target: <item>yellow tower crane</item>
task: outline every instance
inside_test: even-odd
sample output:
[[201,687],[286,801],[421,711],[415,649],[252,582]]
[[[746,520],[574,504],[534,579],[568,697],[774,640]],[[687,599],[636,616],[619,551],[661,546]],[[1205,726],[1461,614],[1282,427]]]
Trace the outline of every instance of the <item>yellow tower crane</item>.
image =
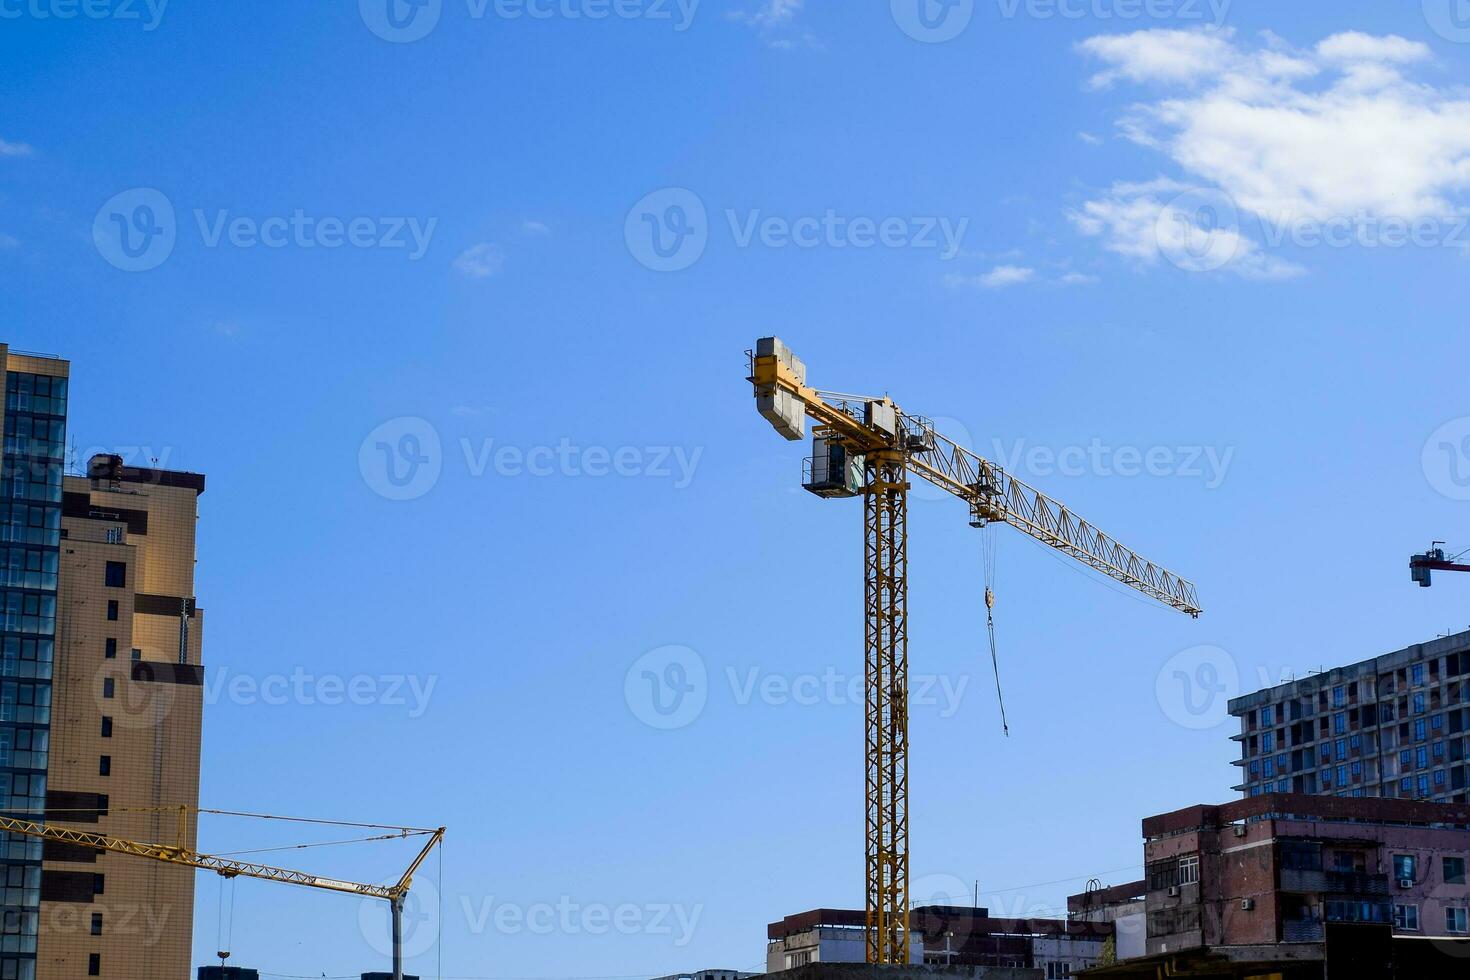
[[159,861],[214,872],[225,878],[246,877],[383,900],[390,903],[392,916],[393,980],[402,980],[402,912],[414,876],[432,851],[443,840],[445,829],[398,828],[393,837],[425,836],[429,840],[395,885],[364,884],[322,877],[299,871],[237,861],[194,851],[183,845],[187,835],[187,817],[190,812],[219,813],[185,806],[148,808],[131,812],[176,812],[179,818],[177,843],[172,845],[138,842],[106,835],[47,825],[12,817],[0,816],[0,831]]
[[820,497],[863,497],[865,521],[866,911],[867,962],[875,964],[905,964],[909,960],[907,507],[909,475],[917,475],[968,504],[971,527],[1005,522],[1070,557],[1169,606],[1197,618],[1201,613],[1194,584],[1129,550],[1052,499],[1011,476],[1000,467],[936,432],[930,420],[902,412],[890,399],[846,395],[807,387],[805,365],[778,338],[762,338],[747,355],[758,411],[789,441],[805,439],[807,418],[813,421],[813,454],[804,465],[803,486]]

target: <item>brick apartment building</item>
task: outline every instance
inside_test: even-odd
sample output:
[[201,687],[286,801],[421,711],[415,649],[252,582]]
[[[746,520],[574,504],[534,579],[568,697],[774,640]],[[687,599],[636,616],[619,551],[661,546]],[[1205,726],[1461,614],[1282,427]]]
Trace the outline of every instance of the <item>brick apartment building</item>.
[[[1470,963],[1470,887],[1466,875],[1470,852],[1470,806],[1389,800],[1269,794],[1218,806],[1196,806],[1144,820],[1146,956],[1090,973],[1097,976],[1154,976],[1154,968],[1166,962],[1178,975],[1277,976],[1287,979],[1360,974],[1326,969],[1333,956],[1378,970],[1390,969],[1396,956],[1420,964],[1442,956],[1446,962]],[[1363,975],[1381,979],[1395,974],[1369,971]]]
[[1316,794],[1343,797],[1372,797],[1460,803],[1470,802],[1470,635],[1467,631],[1233,699],[1228,710],[1239,719],[1240,776],[1234,789],[1250,796],[1272,793]]
[[[3,540],[0,688],[0,813],[143,841],[174,842],[180,837],[178,816],[145,809],[197,804],[202,703],[201,614],[194,600],[195,528],[202,475],[124,466],[116,456],[94,457],[86,477],[63,475],[70,364],[54,357],[17,354],[0,345],[6,383],[4,456],[0,463],[0,536]],[[5,833],[0,858],[8,884],[0,895],[0,980],[56,980],[91,976],[135,978],[187,977],[191,959],[194,874],[188,869]],[[195,822],[191,814],[183,823],[182,843],[194,847]]]
[[[933,966],[1009,968],[1038,970],[1046,980],[1063,980],[1100,962],[1105,944],[1114,934],[1112,923],[1041,919],[992,918],[985,908],[922,906],[910,912],[910,963]],[[767,971],[776,972],[815,963],[865,963],[866,914],[858,910],[819,909],[791,916],[768,926]]]

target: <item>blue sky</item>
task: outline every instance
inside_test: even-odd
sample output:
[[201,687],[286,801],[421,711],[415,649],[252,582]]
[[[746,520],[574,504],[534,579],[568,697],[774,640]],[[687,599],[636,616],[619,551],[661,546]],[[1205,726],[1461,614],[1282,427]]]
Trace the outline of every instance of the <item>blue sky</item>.
[[[212,686],[203,749],[205,806],[449,827],[438,915],[418,924],[412,972],[459,977],[645,977],[708,966],[758,968],[767,921],[811,907],[861,904],[861,712],[844,685],[861,670],[860,507],[800,491],[802,446],[784,444],[752,408],[742,352],[763,334],[789,341],[820,388],[889,395],[1198,584],[1206,614],[1198,623],[1116,591],[1005,528],[996,529],[997,628],[1012,737],[1002,738],[984,648],[982,546],[957,503],[917,494],[911,512],[912,668],[930,687],[913,714],[913,875],[936,898],[980,878],[983,903],[1012,914],[1058,908],[1088,880],[1136,877],[1143,815],[1230,798],[1232,745],[1209,679],[1237,691],[1466,627],[1461,581],[1414,589],[1405,559],[1437,537],[1464,545],[1470,422],[1456,371],[1464,356],[1470,171],[1470,9],[1454,4],[982,0],[950,7],[760,0],[433,4],[416,12],[369,1],[279,5],[5,0],[0,25],[7,97],[0,115],[0,260],[9,344],[71,357],[74,442],[204,472],[199,586]],[[232,961],[279,976],[346,976],[381,967],[374,914],[349,899],[241,882]],[[340,876],[387,877],[399,852],[329,848],[298,861]],[[642,685],[644,669],[698,688],[672,730]],[[285,842],[246,823],[210,820],[202,844],[219,852]],[[200,876],[195,960],[215,949],[217,884]]]

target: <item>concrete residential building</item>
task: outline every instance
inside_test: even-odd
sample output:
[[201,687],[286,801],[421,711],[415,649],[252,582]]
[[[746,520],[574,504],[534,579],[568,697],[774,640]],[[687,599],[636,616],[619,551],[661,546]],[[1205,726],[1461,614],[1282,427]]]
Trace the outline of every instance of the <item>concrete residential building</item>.
[[[866,963],[866,913],[859,910],[817,909],[785,917],[780,922],[769,923],[766,961],[768,974],[816,963]],[[910,928],[910,963],[924,963],[923,937],[919,932]]]
[[[1470,888],[1465,873],[1470,854],[1470,807],[1419,802],[1271,794],[1219,806],[1197,806],[1144,820],[1147,930],[1145,957],[1094,974],[1154,976],[1153,967],[1166,962],[1177,975],[1317,977],[1340,974],[1326,965],[1336,959],[1378,958],[1374,970],[1385,969],[1412,948],[1416,964],[1437,953],[1452,959],[1470,956]],[[1395,952],[1395,941],[1433,937],[1436,942]],[[1341,975],[1393,976],[1373,971]]]
[[1123,885],[1094,889],[1068,898],[1068,916],[1074,922],[1110,923],[1114,926],[1115,956],[1119,959],[1127,959],[1146,955],[1146,908],[1147,880],[1141,880]]
[[[694,972],[668,975],[654,980],[747,980],[761,974],[727,969],[705,969]],[[368,980],[368,976],[364,976],[363,980]]]
[[1240,720],[1240,776],[1234,788],[1244,794],[1289,793],[1466,803],[1470,798],[1470,637],[1470,630],[1233,699],[1228,710]]
[[[0,809],[10,814],[129,839],[195,844],[195,820],[139,808],[197,805],[202,702],[201,615],[193,599],[197,498],[205,486],[201,475],[124,466],[117,456],[93,457],[86,477],[63,475],[68,365],[64,360],[15,354],[0,346],[6,374],[5,445],[0,491],[5,549],[3,682],[0,686]],[[189,869],[6,834],[0,980],[58,980],[75,977],[187,977],[190,972],[194,873]]]
[[[912,910],[910,920],[910,963],[936,967],[1036,970],[1046,980],[1060,980],[1099,963],[1104,946],[1113,934],[1112,923],[1092,923],[1050,919],[1003,919],[990,917],[987,908],[924,906]],[[776,972],[816,963],[864,963],[866,959],[866,917],[864,911],[821,909],[790,916],[768,926],[767,971]]]

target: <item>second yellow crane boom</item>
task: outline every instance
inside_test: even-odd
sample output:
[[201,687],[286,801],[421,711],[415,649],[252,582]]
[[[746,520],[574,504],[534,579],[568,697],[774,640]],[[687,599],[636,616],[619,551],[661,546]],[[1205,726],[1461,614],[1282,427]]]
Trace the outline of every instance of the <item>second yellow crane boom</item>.
[[328,878],[299,871],[239,861],[194,851],[183,846],[185,821],[191,807],[158,808],[180,814],[180,842],[172,845],[132,841],[107,835],[42,824],[13,817],[0,816],[0,831],[127,855],[214,872],[226,878],[246,877],[384,900],[391,904],[393,919],[394,979],[402,980],[402,950],[401,923],[403,906],[415,875],[434,847],[442,842],[446,828],[428,829],[404,828],[401,836],[428,836],[428,842],[395,885],[373,885]]

